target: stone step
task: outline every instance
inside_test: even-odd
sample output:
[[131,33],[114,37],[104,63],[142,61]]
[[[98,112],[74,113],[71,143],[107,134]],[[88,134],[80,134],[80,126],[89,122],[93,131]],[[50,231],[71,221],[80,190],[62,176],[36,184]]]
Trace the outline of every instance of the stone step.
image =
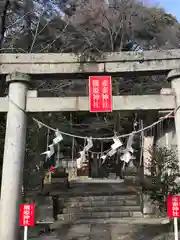
[[88,197],[93,196],[115,196],[120,195],[118,196],[125,195],[130,195],[134,194],[127,184],[124,183],[124,180],[123,183],[119,183],[106,184],[98,183],[94,184],[76,183],[70,184],[70,189],[66,191],[62,191],[62,189],[53,189],[49,194],[51,195],[49,196],[53,196],[65,198],[81,197],[86,196]]
[[106,218],[104,219],[111,218],[119,218],[134,217],[139,218],[143,217],[143,215],[140,211],[136,212],[130,211],[122,211],[120,212],[92,212],[84,213],[82,212],[74,213],[58,214],[57,219],[59,220],[66,221],[70,221],[84,219],[92,219]]
[[[60,188],[60,190],[58,184],[57,187],[52,189],[49,191],[49,195],[53,197],[67,197],[71,198],[72,197],[93,196],[108,196],[125,195],[131,195],[132,193],[132,191],[128,189],[124,189],[120,190],[118,188],[117,192],[116,190],[107,190],[109,189],[103,190],[105,189],[98,191],[96,189],[96,192],[92,190],[93,191],[79,191],[73,192],[73,190],[70,186],[70,189],[65,191],[63,191],[63,188]],[[134,185],[133,181],[130,181],[130,185],[132,182]]]
[[102,212],[122,212],[127,211],[136,212],[141,211],[141,207],[137,205],[138,206],[101,206],[97,207],[97,206],[90,207],[76,208],[77,207],[65,208],[63,209],[63,213],[85,213]]
[[140,199],[138,198],[136,199],[130,199],[124,200],[126,199],[116,200],[109,200],[103,201],[99,200],[93,201],[72,201],[60,202],[60,206],[68,208],[67,207],[85,207],[108,206],[108,207],[113,206],[136,206],[140,204]]
[[73,198],[74,197],[66,198],[65,201],[72,202],[84,202],[101,201],[103,203],[105,203],[109,201],[113,201],[128,200],[135,200],[139,199],[139,196],[134,194],[134,195],[132,194],[130,195],[110,195],[106,196],[108,195],[102,196],[103,195],[99,196],[77,196]]

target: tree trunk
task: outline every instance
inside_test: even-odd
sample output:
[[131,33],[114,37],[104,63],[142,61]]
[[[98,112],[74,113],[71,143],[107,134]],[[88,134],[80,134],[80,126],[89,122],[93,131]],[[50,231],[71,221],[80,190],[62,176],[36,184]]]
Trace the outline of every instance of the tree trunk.
[[4,0],[6,1],[1,1],[0,4],[0,49],[2,49],[3,41],[4,41],[4,37],[6,29],[6,22],[7,12],[10,4],[10,0]]

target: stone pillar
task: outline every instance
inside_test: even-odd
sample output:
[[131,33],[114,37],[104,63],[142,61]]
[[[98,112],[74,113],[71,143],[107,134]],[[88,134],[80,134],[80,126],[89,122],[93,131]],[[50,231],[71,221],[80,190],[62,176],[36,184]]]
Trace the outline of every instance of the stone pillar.
[[179,164],[180,167],[180,69],[175,69],[171,71],[170,71],[167,77],[167,80],[170,81],[171,81],[172,91],[175,97],[175,107],[179,107],[175,113],[175,127],[176,131],[177,147],[178,156]]
[[8,95],[9,101],[6,128],[5,144],[4,149],[3,166],[2,177],[1,190],[0,213],[0,240],[16,240],[19,227],[19,206],[21,199],[22,174],[23,172],[24,159],[26,140],[26,109],[27,85],[29,82],[29,78],[26,74],[18,73],[14,73],[7,76],[7,82],[9,85],[9,93]]

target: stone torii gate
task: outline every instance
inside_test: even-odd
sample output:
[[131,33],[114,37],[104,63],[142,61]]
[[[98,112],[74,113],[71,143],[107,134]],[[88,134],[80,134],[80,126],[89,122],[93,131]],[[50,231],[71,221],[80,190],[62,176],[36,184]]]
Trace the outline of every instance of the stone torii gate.
[[[173,95],[154,95],[132,96],[113,96],[113,110],[171,110],[180,105],[180,49],[167,51],[147,51],[142,53],[134,52],[106,53],[102,59],[85,61],[81,61],[81,58],[73,54],[0,54],[0,74],[6,76],[6,80],[9,85],[9,97],[0,98],[0,112],[8,112],[7,117],[5,144],[4,150],[3,167],[1,190],[0,229],[0,240],[16,240],[18,225],[21,180],[23,167],[26,136],[26,112],[42,112],[65,111],[88,111],[89,108],[88,97],[43,98],[35,96],[28,95],[28,85],[31,81],[39,79],[39,76],[45,77],[52,75],[60,79],[69,78],[81,78],[86,79],[90,75],[109,75],[113,76],[140,75],[145,75],[166,74],[168,79],[171,83]],[[180,108],[175,113],[175,118],[179,163],[180,161]]]

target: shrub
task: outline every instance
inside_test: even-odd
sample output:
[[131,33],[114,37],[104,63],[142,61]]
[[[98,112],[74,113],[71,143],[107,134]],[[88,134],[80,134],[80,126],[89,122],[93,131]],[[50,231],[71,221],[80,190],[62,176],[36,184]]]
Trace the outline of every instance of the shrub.
[[178,159],[177,155],[175,151],[166,147],[157,147],[157,146],[150,149],[149,152],[151,156],[150,164],[147,167],[149,171],[150,173],[151,171],[151,176],[154,180],[154,188],[152,188],[149,192],[150,196],[152,200],[157,206],[160,212],[162,213],[166,212],[167,200],[167,196],[170,195],[175,195],[179,193],[180,191],[179,181],[178,180],[180,176],[180,171],[178,163]]

